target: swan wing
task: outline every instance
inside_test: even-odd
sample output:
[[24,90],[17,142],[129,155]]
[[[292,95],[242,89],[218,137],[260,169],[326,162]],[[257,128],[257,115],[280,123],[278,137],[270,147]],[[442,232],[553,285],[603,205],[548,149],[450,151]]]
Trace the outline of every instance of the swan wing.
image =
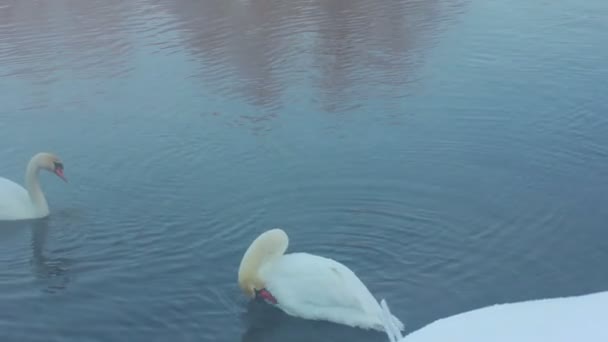
[[403,337],[398,326],[395,323],[394,318],[387,304],[385,299],[382,299],[380,303],[382,310],[382,321],[390,342],[397,342],[401,341]]
[[5,178],[0,177],[0,220],[7,220],[18,219],[26,215],[27,208],[29,207],[29,196],[27,190],[18,184]]
[[384,330],[381,317],[382,311],[378,302],[354,272],[342,264],[334,260],[306,253],[293,253],[285,255],[273,262],[263,267],[259,272],[266,283],[266,287],[278,301],[278,305],[282,310],[291,315],[308,319],[320,319],[369,329]]

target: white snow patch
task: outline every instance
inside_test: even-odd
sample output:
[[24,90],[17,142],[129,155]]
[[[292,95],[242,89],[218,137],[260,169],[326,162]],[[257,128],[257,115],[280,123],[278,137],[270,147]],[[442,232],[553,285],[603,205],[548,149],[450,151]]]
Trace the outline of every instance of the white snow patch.
[[[474,310],[438,320],[398,340],[400,342],[554,342],[608,342],[608,291],[579,296],[535,300],[513,303],[495,305]],[[390,338],[394,331],[389,326],[387,333]],[[383,308],[388,311],[388,306]]]

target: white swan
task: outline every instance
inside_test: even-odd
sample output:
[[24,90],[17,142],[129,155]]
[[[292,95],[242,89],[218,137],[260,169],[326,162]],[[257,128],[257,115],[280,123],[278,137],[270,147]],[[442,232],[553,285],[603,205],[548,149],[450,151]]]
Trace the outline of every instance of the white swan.
[[[404,337],[389,320],[383,320],[388,337],[390,342],[432,342],[439,341],[462,342],[547,342],[570,342],[574,341],[597,342],[608,342],[608,291],[579,296],[536,300],[490,306],[466,312],[438,320]],[[391,315],[390,310],[383,299],[381,304],[385,316]]]
[[[323,320],[355,327],[384,331],[382,319],[382,310],[378,302],[361,281],[351,270],[339,262],[323,257],[306,253],[298,253],[284,254],[288,246],[288,237],[282,229],[273,229],[263,233],[253,241],[243,256],[238,273],[239,288],[250,298],[260,297],[276,306],[289,315],[312,320]],[[391,317],[391,323],[399,329],[403,330],[403,324],[395,317]]]
[[389,338],[389,342],[400,342],[404,339],[399,328],[394,325],[391,319],[392,315],[393,316],[385,300],[386,299],[382,299],[380,303],[382,310],[382,320],[385,331]]
[[67,182],[63,172],[63,165],[59,158],[53,154],[49,153],[39,153],[32,157],[27,166],[25,176],[25,188],[16,183],[4,178],[0,177],[0,221],[7,221],[42,218],[49,215],[49,208],[45,197],[41,189],[38,176],[41,169],[50,171],[54,173],[63,180]]

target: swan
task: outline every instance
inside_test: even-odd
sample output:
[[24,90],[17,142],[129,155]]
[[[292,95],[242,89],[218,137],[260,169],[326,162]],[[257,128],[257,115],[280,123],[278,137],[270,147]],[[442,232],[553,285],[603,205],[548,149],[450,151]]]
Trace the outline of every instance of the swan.
[[392,314],[387,304],[385,299],[381,299],[380,305],[382,309],[382,313],[381,317],[384,329],[389,339],[389,342],[400,342],[404,341],[404,338],[400,331],[391,320]]
[[608,291],[577,296],[534,300],[488,306],[438,320],[403,337],[394,324],[388,318],[391,313],[385,301],[381,300],[381,306],[383,310],[383,322],[390,342],[432,342],[439,341],[462,342],[546,342],[570,342],[574,341],[597,342],[603,342],[608,341],[608,327],[606,319],[608,315]]
[[[306,253],[296,253],[284,254],[288,246],[288,235],[282,230],[277,228],[264,232],[253,241],[244,254],[238,270],[238,282],[240,288],[249,299],[261,298],[268,303],[276,306],[288,315],[313,320],[322,320],[368,330],[385,331],[382,319],[382,310],[378,302],[358,277],[347,267],[332,259]],[[403,323],[393,315],[390,322],[399,329],[403,331]]]
[[63,164],[57,156],[51,153],[46,153],[42,152],[35,155],[31,158],[27,166],[25,174],[25,188],[14,182],[0,176],[0,221],[8,221],[43,218],[49,215],[49,210],[47,202],[40,185],[39,178],[39,170],[46,170],[55,173],[58,177],[67,182],[64,172]]

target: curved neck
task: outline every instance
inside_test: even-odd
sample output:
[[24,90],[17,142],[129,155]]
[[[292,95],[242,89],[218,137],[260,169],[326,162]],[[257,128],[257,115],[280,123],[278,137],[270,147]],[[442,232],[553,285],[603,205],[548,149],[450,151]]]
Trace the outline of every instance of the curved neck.
[[48,212],[48,205],[40,186],[39,177],[38,177],[40,168],[36,158],[33,158],[28,164],[26,169],[25,180],[26,188],[29,194],[29,196],[36,211],[42,213]]
[[273,260],[283,255],[287,249],[288,245],[288,239],[286,233],[279,229],[273,229],[262,234],[252,243],[246,251],[241,261],[238,272],[239,285],[248,295],[253,296],[255,289],[261,289],[263,281],[259,278],[258,271],[264,264]]

